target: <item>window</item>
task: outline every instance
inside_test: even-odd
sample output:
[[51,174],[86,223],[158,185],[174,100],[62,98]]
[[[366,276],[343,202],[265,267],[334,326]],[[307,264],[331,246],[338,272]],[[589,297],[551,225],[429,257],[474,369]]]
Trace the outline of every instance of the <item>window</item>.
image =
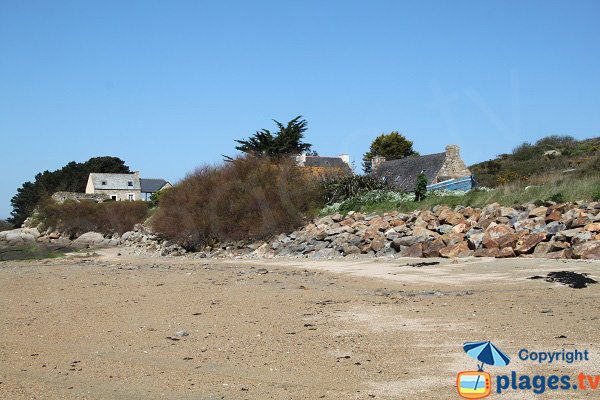
[[130,193],[127,195],[128,201],[133,201],[134,199],[134,194],[132,193]]
[[101,184],[101,185],[106,186],[107,184],[107,182],[106,181],[102,181]]
[[117,200],[117,196],[115,195],[111,195],[111,199],[115,201]]
[[128,185],[129,187],[133,187],[133,181],[128,181]]

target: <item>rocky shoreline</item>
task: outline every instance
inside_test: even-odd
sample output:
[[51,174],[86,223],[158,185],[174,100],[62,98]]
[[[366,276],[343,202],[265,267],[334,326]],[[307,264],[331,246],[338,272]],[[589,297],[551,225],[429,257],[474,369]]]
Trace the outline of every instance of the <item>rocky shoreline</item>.
[[[459,206],[453,209],[446,206],[437,206],[429,210],[419,210],[409,213],[392,212],[381,215],[370,215],[354,212],[323,217],[290,234],[281,234],[269,241],[222,243],[190,254],[198,258],[227,257],[260,258],[289,257],[308,258],[365,257],[490,257],[503,258],[520,256],[559,259],[600,259],[600,202],[579,202],[562,204],[547,203],[543,205],[528,204],[512,207],[503,207],[495,203],[481,209]],[[95,232],[88,232],[72,240],[59,233],[47,230],[41,234],[37,228],[24,228],[0,233],[0,244],[25,245],[40,242],[78,248],[121,246],[132,248],[134,253],[159,256],[180,256],[188,253],[178,244],[161,238],[142,225],[136,225],[133,231],[107,237]]]

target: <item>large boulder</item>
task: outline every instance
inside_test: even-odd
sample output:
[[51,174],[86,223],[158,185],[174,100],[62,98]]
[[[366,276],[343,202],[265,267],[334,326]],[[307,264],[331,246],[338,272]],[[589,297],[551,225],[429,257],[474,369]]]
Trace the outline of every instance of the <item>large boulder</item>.
[[444,210],[440,212],[438,219],[441,224],[448,224],[453,226],[458,224],[464,221],[465,217],[461,213],[455,212],[449,209],[444,209]]
[[585,231],[594,232],[600,232],[600,223],[596,222],[594,223],[592,223],[585,225],[584,229]]
[[439,251],[440,256],[446,258],[467,257],[473,255],[473,251],[469,249],[467,242],[464,241],[459,243],[449,246]]
[[529,212],[529,216],[532,217],[545,217],[548,210],[548,208],[543,206],[541,206],[533,209]]
[[516,254],[524,254],[533,252],[535,247],[546,239],[546,232],[541,233],[526,235],[519,239],[515,246],[514,250]]
[[440,250],[445,248],[446,246],[442,238],[438,238],[428,243],[425,243],[423,247],[423,256],[426,257],[439,257],[440,255]]
[[554,235],[559,232],[567,229],[566,225],[565,224],[558,221],[553,221],[548,223],[545,227],[545,231],[549,234]]
[[421,243],[416,243],[411,246],[403,249],[400,254],[402,257],[406,257],[417,258],[423,257],[423,244]]
[[600,241],[591,241],[579,244],[573,247],[573,254],[575,258],[586,259],[600,259]]
[[483,248],[475,250],[474,255],[476,257],[498,257],[500,254],[500,250],[497,248]]
[[40,235],[36,228],[22,228],[18,229],[5,231],[0,232],[0,242],[3,242],[11,246],[25,246],[35,244],[37,239]]
[[88,232],[83,234],[73,241],[73,245],[77,247],[100,247],[105,246],[109,244],[102,234],[95,232]]

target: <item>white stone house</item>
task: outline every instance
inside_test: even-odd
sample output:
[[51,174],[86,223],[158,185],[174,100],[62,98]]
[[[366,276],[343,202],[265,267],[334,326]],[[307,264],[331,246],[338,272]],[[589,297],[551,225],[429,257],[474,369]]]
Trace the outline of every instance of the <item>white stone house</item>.
[[142,200],[139,172],[137,171],[131,174],[115,173],[90,173],[86,187],[86,194],[106,194],[110,199],[118,201],[124,200],[129,201]]

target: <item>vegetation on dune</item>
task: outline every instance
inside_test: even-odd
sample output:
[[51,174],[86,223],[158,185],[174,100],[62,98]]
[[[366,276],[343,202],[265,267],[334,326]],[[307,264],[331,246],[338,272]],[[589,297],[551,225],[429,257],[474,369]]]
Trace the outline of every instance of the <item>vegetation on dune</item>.
[[588,201],[600,201],[600,174],[596,174],[574,180],[561,175],[553,176],[545,176],[540,179],[534,179],[529,186],[519,182],[492,189],[481,188],[466,192],[428,192],[428,196],[423,201],[415,201],[415,194],[399,194],[395,192],[375,192],[364,194],[322,209],[321,214],[329,214],[339,212],[357,211],[379,213],[394,211],[409,212],[418,209],[428,209],[437,205],[446,205],[452,207],[461,205],[481,208],[492,203],[498,203],[505,206],[511,206],[528,203],[544,203],[548,201],[561,202]]
[[349,176],[342,176],[326,177],[320,181],[322,193],[323,201],[328,205],[341,202],[360,195],[373,191],[394,191],[393,187],[389,184],[381,180],[368,175],[351,175]]
[[497,159],[475,164],[469,167],[479,184],[488,187],[495,187],[511,183],[522,182],[526,183],[546,175],[550,174],[552,178],[556,177],[556,173],[568,170],[575,170],[577,176],[593,175],[600,172],[600,138],[587,139],[579,141],[569,136],[549,136],[539,140],[533,144],[526,142],[516,147],[511,154],[499,155]]
[[302,225],[323,205],[318,183],[310,173],[296,166],[295,162],[285,157],[275,162],[267,158],[259,158],[247,156],[235,159],[220,166],[207,166],[199,169],[181,182],[161,195],[159,207],[152,218],[151,223],[154,230],[165,237],[175,240],[188,249],[192,249],[217,241],[252,239],[259,239],[283,232],[289,232]]
[[59,191],[76,192],[85,192],[85,187],[88,179],[89,173],[95,172],[108,173],[130,173],[129,167],[119,158],[106,156],[92,158],[83,163],[71,162],[56,171],[45,171],[36,175],[34,182],[25,182],[10,201],[13,208],[9,222],[16,226],[20,226],[24,222],[27,217],[31,215],[38,204],[43,200],[49,197],[54,193]]
[[130,202],[122,201],[117,202],[113,201],[98,203],[91,201],[67,201],[61,204],[54,202],[51,198],[41,203],[36,214],[36,218],[47,226],[55,228],[59,231],[73,236],[77,236],[83,233],[92,231],[104,234],[122,233],[132,230],[135,224],[143,223],[148,216],[148,203],[141,201]]

